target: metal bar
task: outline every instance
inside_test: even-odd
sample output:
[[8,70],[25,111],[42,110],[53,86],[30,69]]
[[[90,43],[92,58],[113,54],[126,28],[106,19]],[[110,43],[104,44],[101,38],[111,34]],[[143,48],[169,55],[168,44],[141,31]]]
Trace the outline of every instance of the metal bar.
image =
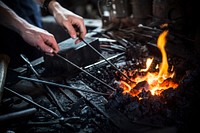
[[[131,123],[126,116],[119,111],[114,109],[109,109],[107,110],[105,106],[108,102],[107,99],[101,96],[98,96],[93,94],[89,95],[87,93],[81,92],[77,92],[84,98],[93,106],[99,111],[107,118],[116,126],[121,130],[125,132],[131,133],[131,132],[135,133],[139,133],[137,126],[139,126],[134,123]],[[83,88],[88,90],[92,90],[91,88],[86,85],[81,81],[76,81],[80,84],[74,84],[72,83],[73,86],[78,87],[83,87]]]
[[122,72],[112,63],[108,60],[98,51],[88,43],[83,39],[81,39],[83,42],[91,48],[98,54],[107,62],[114,68],[122,75],[125,77],[127,78],[125,79],[127,79],[132,82],[133,82],[129,77]]
[[[106,61],[105,60],[101,60],[101,61],[95,63],[84,67],[86,69],[91,67],[102,63]],[[125,52],[118,54],[108,58],[106,59],[109,60],[116,58],[125,54]]]
[[58,88],[61,92],[62,94],[63,92],[63,96],[64,95],[68,98],[75,103],[76,101],[77,103],[77,98],[78,100],[77,96],[74,95],[71,91],[66,89],[64,90],[63,88],[59,87]]
[[9,56],[5,54],[0,54],[0,104],[2,99],[4,89],[5,79],[6,81],[7,70],[10,60]]
[[[54,94],[49,87],[50,86],[48,86],[45,84],[43,84],[44,87],[49,94],[50,98],[54,101],[56,105],[59,109],[60,111],[65,112],[66,112],[62,106],[59,102]],[[24,59],[24,62],[25,60],[30,67],[32,71],[36,76],[38,79],[41,79],[39,73],[36,71],[31,63],[25,55],[21,54],[20,56]]]
[[152,30],[160,32],[162,32],[162,30],[154,28],[149,26],[145,26],[141,24],[139,24],[138,27],[140,28],[149,29],[147,30]]
[[[84,98],[101,112],[104,116],[110,120],[111,120],[111,122],[122,130],[126,132],[141,133],[141,129],[142,129],[144,133],[145,127],[146,129],[153,128],[162,128],[162,126],[158,125],[156,125],[144,122],[134,121],[135,122],[130,121],[127,117],[118,110],[114,109],[106,109],[105,106],[108,102],[107,99],[101,96],[98,96],[94,94],[88,95],[87,93],[81,92],[77,92]],[[90,87],[85,84],[80,80],[76,82],[76,84],[72,83],[72,86],[79,87],[81,87],[88,90],[93,90]],[[141,126],[141,128],[138,128],[138,126]],[[78,82],[80,84],[77,84]]]
[[68,89],[82,91],[86,92],[91,93],[102,95],[109,95],[111,94],[104,93],[93,91],[80,89],[78,88],[72,87],[65,85],[52,82],[42,80],[31,78],[26,77],[22,76],[18,76],[18,78],[25,80],[32,81],[40,83],[42,83],[50,85],[59,87]]
[[72,65],[81,71],[87,74],[93,78],[97,80],[101,83],[106,86],[112,90],[116,90],[115,89],[107,84],[96,77],[86,71],[72,62],[67,59],[56,53],[54,53],[56,56],[64,60]]
[[52,111],[42,106],[31,100],[16,92],[6,87],[4,87],[4,89],[15,95],[29,103],[33,104],[34,105],[40,109],[48,113],[54,117],[59,118],[63,118],[59,116],[59,115]]
[[22,54],[20,54],[20,55],[24,61],[28,64],[34,74],[38,77],[40,77],[40,76],[34,68],[33,66],[26,56]]
[[36,113],[37,109],[35,108],[28,108],[30,109],[26,109],[18,111],[5,114],[1,115],[0,116],[0,122],[3,122],[15,119],[20,118],[21,120],[22,117],[26,117],[35,113]]

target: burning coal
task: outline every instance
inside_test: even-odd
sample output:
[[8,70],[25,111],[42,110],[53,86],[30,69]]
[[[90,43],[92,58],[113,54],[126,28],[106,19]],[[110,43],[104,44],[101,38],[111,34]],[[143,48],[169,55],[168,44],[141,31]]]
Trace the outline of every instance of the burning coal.
[[178,87],[178,83],[174,82],[173,79],[173,78],[175,74],[173,67],[174,69],[173,65],[169,71],[169,68],[167,54],[165,50],[166,42],[166,37],[168,33],[168,30],[164,30],[159,36],[157,42],[157,46],[160,51],[161,51],[162,57],[162,61],[159,65],[158,63],[154,69],[156,71],[150,71],[154,58],[148,58],[146,61],[146,68],[144,69],[139,69],[128,71],[129,72],[126,71],[123,73],[130,77],[130,79],[134,82],[128,82],[124,79],[121,80],[119,86],[119,87],[123,89],[123,93],[129,93],[133,96],[135,96],[140,97],[138,96],[143,90],[148,91],[150,91],[152,95],[159,95],[165,90],[171,88],[175,89]]

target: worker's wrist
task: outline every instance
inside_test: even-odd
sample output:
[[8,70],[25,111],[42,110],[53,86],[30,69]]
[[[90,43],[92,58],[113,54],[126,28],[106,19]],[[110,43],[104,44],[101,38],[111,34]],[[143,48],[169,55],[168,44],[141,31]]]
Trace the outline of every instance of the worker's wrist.
[[45,10],[50,12],[49,8],[50,9],[49,7],[55,2],[57,1],[55,0],[44,0],[43,5],[44,6],[42,6]]
[[56,0],[52,0],[49,4],[48,7],[48,11],[53,14],[53,12],[57,11],[58,8],[59,10],[60,5]]

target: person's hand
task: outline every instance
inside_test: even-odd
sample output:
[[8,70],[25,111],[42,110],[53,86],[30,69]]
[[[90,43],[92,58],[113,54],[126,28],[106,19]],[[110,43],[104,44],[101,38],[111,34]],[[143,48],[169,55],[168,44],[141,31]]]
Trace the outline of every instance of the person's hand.
[[21,29],[21,35],[24,40],[32,46],[37,48],[37,49],[42,51],[49,55],[53,56],[54,51],[56,54],[60,49],[53,35],[47,31],[30,24],[29,24],[27,25],[26,25],[24,29]]
[[52,3],[51,1],[48,7],[49,7],[49,11],[51,12],[55,19],[57,23],[65,29],[69,34],[74,39],[78,37],[78,38],[75,42],[75,44],[79,43],[85,37],[87,30],[86,32],[86,27],[85,27],[83,18],[81,16],[77,15],[70,11],[62,7],[58,2],[54,1]]
[[37,27],[31,24],[24,19],[19,16],[11,9],[5,4],[1,1],[0,2],[0,20],[1,18],[0,24],[20,34],[25,41],[32,46],[37,48],[42,51],[48,54],[53,56],[53,54],[58,52],[60,50],[59,46],[56,41],[53,35],[51,34],[47,31]]

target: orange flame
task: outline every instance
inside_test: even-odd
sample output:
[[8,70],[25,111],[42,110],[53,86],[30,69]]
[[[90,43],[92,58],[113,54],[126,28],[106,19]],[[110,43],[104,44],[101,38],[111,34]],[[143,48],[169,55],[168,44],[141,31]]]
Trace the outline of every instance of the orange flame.
[[135,78],[131,77],[131,80],[135,83],[128,83],[124,81],[120,81],[120,88],[124,89],[123,90],[123,93],[129,93],[133,96],[138,96],[139,93],[143,90],[147,91],[149,90],[150,91],[152,95],[160,95],[161,92],[169,88],[174,88],[174,89],[178,87],[178,84],[172,81],[173,76],[174,78],[175,72],[168,72],[168,64],[167,55],[165,49],[166,41],[166,37],[168,33],[168,30],[165,30],[160,34],[158,39],[157,41],[157,45],[162,54],[162,61],[159,65],[158,63],[159,68],[159,72],[148,72],[149,69],[153,61],[153,58],[148,58],[146,62],[146,68],[139,71],[137,70],[132,71],[134,72],[128,72],[137,74],[133,77]]

